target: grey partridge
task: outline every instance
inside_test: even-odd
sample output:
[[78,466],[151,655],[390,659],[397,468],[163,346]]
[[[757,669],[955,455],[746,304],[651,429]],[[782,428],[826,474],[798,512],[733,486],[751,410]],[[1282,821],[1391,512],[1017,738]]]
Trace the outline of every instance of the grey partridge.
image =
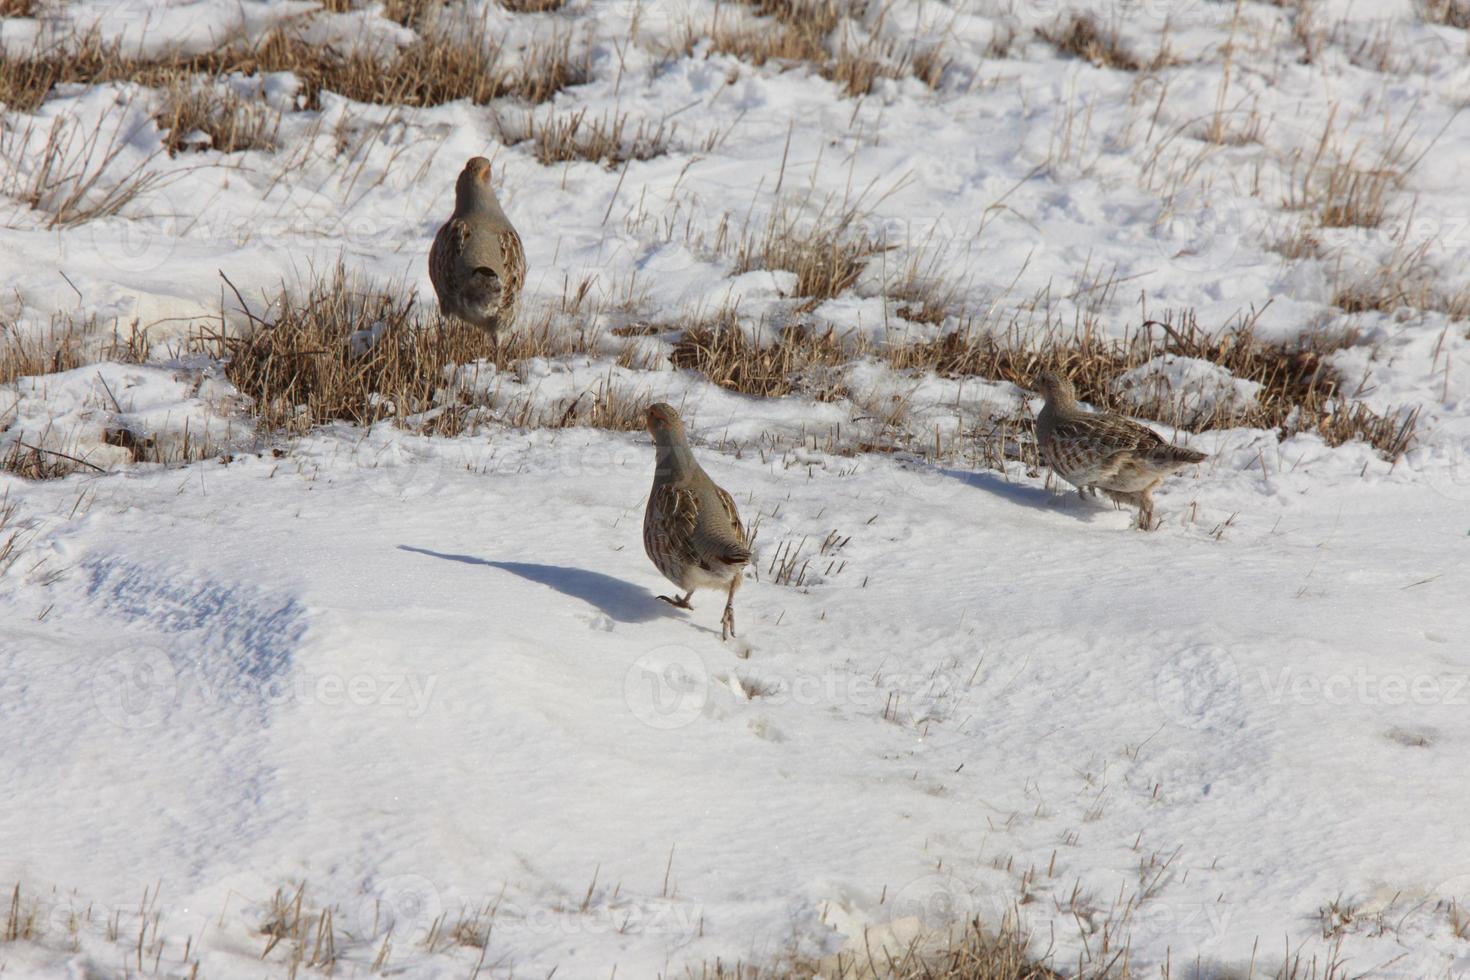
[[646,424],[656,446],[656,467],[643,527],[644,549],[661,574],[686,594],[678,597],[658,596],[678,608],[692,609],[689,599],[697,588],[726,589],[727,601],[721,621],[723,640],[735,635],[733,603],[745,567],[751,560],[750,546],[733,498],[710,478],[694,458],[680,416],[672,406],[660,402],[648,408]]
[[1077,403],[1074,386],[1067,377],[1050,371],[1040,375],[1040,388],[1047,400],[1036,420],[1036,433],[1041,457],[1056,475],[1076,487],[1079,493],[1100,489],[1112,500],[1139,508],[1139,527],[1146,530],[1152,527],[1152,492],[1170,473],[1208,458],[1206,454],[1170,444],[1147,426],[1116,414],[1085,412]]
[[470,158],[457,180],[455,211],[437,233],[429,255],[429,272],[442,312],[483,329],[494,336],[514,323],[527,270],[521,239],[501,207],[492,186],[490,162],[483,157]]

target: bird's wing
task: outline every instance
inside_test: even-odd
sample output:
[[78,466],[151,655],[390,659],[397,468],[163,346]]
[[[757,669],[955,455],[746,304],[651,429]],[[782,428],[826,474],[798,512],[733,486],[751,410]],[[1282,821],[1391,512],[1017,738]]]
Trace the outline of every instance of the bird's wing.
[[500,232],[498,241],[501,260],[501,271],[502,289],[500,301],[502,314],[511,311],[517,302],[524,281],[526,265],[522,243],[518,233],[508,226]]
[[696,532],[695,543],[703,562],[717,562],[727,565],[735,565],[747,563],[751,558],[745,531],[740,521],[736,505],[729,492],[710,481],[710,492],[705,497],[707,505],[702,511]]
[[[669,564],[679,567],[700,563],[701,559],[695,541],[699,518],[699,505],[697,495],[693,489],[672,484],[665,484],[653,487],[648,507],[645,545],[658,566]],[[661,561],[654,554],[655,550],[669,561]]]

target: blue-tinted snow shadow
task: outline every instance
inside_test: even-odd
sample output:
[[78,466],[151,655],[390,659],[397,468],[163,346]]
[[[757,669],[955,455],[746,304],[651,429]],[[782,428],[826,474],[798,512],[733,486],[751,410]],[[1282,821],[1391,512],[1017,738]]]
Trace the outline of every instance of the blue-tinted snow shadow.
[[1090,501],[1079,500],[1073,492],[1058,494],[1045,487],[1035,487],[1008,481],[991,472],[979,472],[939,468],[938,472],[947,477],[960,481],[966,485],[1023,506],[1057,512],[1083,522],[1089,522],[1098,515],[1106,512],[1107,508],[1095,505]]
[[443,553],[408,545],[398,545],[399,550],[469,565],[480,565],[507,571],[594,606],[618,622],[629,623],[647,622],[665,615],[669,607],[647,590],[605,574],[575,567],[493,560],[468,555]]

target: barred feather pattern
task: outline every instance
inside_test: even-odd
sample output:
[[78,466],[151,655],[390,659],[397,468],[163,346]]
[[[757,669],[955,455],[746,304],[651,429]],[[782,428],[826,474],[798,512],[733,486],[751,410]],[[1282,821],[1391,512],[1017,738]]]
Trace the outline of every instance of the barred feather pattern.
[[1077,487],[1091,487],[1123,493],[1134,493],[1155,485],[1165,476],[1185,466],[1206,459],[1205,454],[1171,445],[1146,426],[1118,416],[1080,414],[1053,420],[1049,426],[1038,426],[1040,449],[1043,460],[1058,476]]
[[456,211],[436,233],[429,255],[429,272],[442,312],[493,333],[510,326],[517,316],[526,272],[525,255],[521,239],[501,209],[489,184],[489,164],[482,157],[470,160],[456,185]]
[[710,482],[709,493],[701,493],[697,487],[667,483],[653,486],[646,510],[643,531],[644,548],[649,558],[664,577],[682,589],[726,586],[750,560],[747,538],[734,501],[726,491]]

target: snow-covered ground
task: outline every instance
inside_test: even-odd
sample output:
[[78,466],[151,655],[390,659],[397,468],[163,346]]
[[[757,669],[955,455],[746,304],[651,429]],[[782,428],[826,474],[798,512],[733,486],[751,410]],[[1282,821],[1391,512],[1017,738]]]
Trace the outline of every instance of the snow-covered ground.
[[[561,30],[592,51],[592,79],[539,106],[369,107],[323,93],[320,111],[297,109],[291,76],[230,80],[282,114],[275,150],[166,154],[151,90],[128,83],[59,86],[35,113],[6,110],[0,135],[0,320],[18,336],[38,338],[65,316],[146,328],[150,363],[91,365],[4,386],[2,451],[19,441],[85,459],[92,467],[45,483],[0,473],[15,549],[0,555],[0,730],[7,803],[0,811],[0,887],[15,887],[32,938],[0,943],[0,969],[13,976],[279,975],[302,944],[262,935],[276,893],[332,915],[336,974],[651,977],[707,962],[816,957],[962,921],[1020,918],[1058,969],[1097,968],[1124,946],[1136,975],[1213,976],[1336,956],[1352,975],[1415,978],[1470,974],[1470,337],[1470,213],[1462,176],[1470,155],[1470,52],[1464,30],[1422,22],[1412,5],[1133,3],[1100,11],[1149,71],[1110,70],[1062,56],[1041,36],[1066,10],[1047,3],[871,4],[865,30],[942,47],[949,63],[936,90],[905,77],[855,100],[806,66],[750,65],[678,39],[716,15],[714,3],[573,3],[548,14],[470,6],[508,50]],[[911,261],[957,285],[959,305],[1001,324],[1040,296],[1056,323],[1084,314],[1116,334],[1161,311],[1191,309],[1210,330],[1252,315],[1265,337],[1354,328],[1361,340],[1332,358],[1377,412],[1419,416],[1414,448],[1395,462],[1359,442],[1329,448],[1317,435],[1223,428],[1187,436],[1211,460],[1164,484],[1156,533],[1131,531],[1131,515],[1051,490],[1043,474],[822,452],[801,434],[864,425],[863,393],[908,397],[921,429],[1039,405],[1013,385],[898,375],[871,362],[846,369],[850,400],[751,399],[681,371],[616,367],[617,346],[522,366],[506,384],[549,401],[606,384],[681,404],[701,460],[757,526],[758,571],[737,597],[738,640],[719,642],[719,599],[697,594],[692,614],[670,609],[639,537],[653,454],[646,434],[485,426],[455,439],[335,425],[296,440],[257,430],[219,368],[183,348],[201,326],[244,325],[222,271],[250,302],[336,265],[430,298],[424,257],[465,157],[490,155],[529,256],[529,309],[547,308],[586,279],[604,326],[738,303],[743,326],[758,332],[792,313],[789,272],[735,272],[716,235],[857,204],[865,232],[891,245],[849,291],[811,311],[841,332],[921,338],[955,326],[903,322],[881,284]],[[74,4],[0,26],[9,52],[90,26],[146,46],[196,49],[294,17],[314,39],[407,41],[373,9],[317,14],[311,5],[204,0],[190,5]],[[669,153],[624,167],[537,163],[529,144],[501,145],[502,127],[583,109],[678,125]],[[1272,249],[1298,229],[1302,174],[1321,149],[1371,171],[1386,145],[1407,146],[1380,226],[1314,229],[1320,248],[1292,259]],[[53,125],[115,141],[93,195],[149,172],[159,176],[118,213],[60,229],[24,202]],[[1174,357],[1117,379],[1120,398],[1237,406],[1257,392],[1209,363]],[[1347,314],[1331,298],[1394,263],[1417,305]],[[229,454],[186,465],[135,464],[114,430],[154,434],[164,460],[190,439]],[[794,552],[801,584],[776,579]]]

